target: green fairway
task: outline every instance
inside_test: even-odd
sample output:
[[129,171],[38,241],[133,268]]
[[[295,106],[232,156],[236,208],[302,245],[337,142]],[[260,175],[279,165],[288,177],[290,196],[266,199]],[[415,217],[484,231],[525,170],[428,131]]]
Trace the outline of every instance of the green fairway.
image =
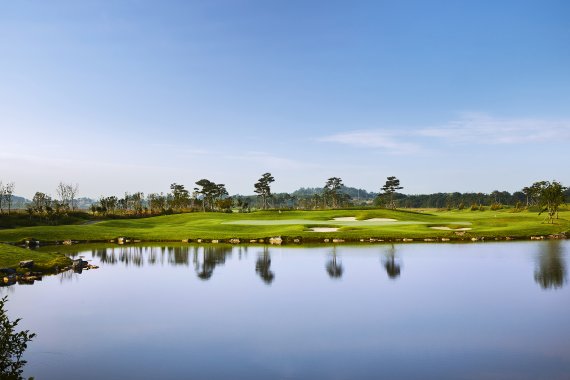
[[[88,241],[103,241],[124,237],[145,241],[172,241],[204,239],[259,239],[277,236],[292,238],[300,238],[304,241],[321,241],[325,238],[335,238],[353,240],[373,238],[386,239],[413,238],[417,239],[432,238],[509,237],[527,237],[562,233],[570,230],[570,211],[560,212],[560,218],[553,224],[543,224],[544,217],[532,212],[515,212],[511,210],[489,211],[418,211],[377,209],[373,210],[282,211],[263,211],[251,213],[191,213],[135,219],[108,220],[90,224],[54,226],[41,226],[0,230],[0,241],[17,242],[27,238],[38,239],[41,243],[67,240]],[[334,232],[313,232],[310,228],[329,227]]]
[[[31,250],[4,244],[0,244],[0,268],[8,268],[19,269],[19,265],[20,261],[33,260],[34,264],[33,271],[46,272],[54,271],[56,267],[62,268],[71,265],[72,260],[62,254],[54,253],[33,251]],[[20,269],[22,272],[27,270]]]

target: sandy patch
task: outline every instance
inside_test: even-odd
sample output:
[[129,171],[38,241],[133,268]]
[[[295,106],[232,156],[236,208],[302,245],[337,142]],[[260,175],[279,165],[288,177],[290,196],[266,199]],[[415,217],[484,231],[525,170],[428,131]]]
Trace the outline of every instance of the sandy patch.
[[325,227],[314,227],[309,229],[313,232],[334,232],[338,231],[339,228]]
[[394,222],[398,221],[396,219],[386,218],[373,218],[364,220],[366,222]]
[[356,217],[337,217],[332,219],[335,221],[357,221]]
[[467,231],[473,229],[468,227],[458,228],[453,228],[442,226],[435,226],[433,227],[429,227],[429,228],[437,230],[452,231]]

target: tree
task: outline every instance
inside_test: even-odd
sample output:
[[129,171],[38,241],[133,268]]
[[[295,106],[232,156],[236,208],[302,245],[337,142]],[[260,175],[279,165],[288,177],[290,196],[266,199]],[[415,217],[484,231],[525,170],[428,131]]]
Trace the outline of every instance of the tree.
[[23,354],[26,349],[28,344],[36,335],[28,330],[17,332],[15,330],[21,319],[10,321],[5,310],[5,305],[7,301],[6,295],[0,301],[0,378],[10,380],[19,380],[23,379],[22,374],[26,361],[22,359]]
[[68,211],[69,210],[76,210],[76,198],[78,191],[78,184],[74,185],[60,182],[56,188],[56,192],[59,198],[64,210]]
[[201,179],[195,183],[200,187],[194,189],[196,193],[202,195],[203,209],[204,213],[207,210],[213,210],[216,204],[216,201],[220,200],[229,195],[224,184],[217,184],[213,182],[206,179]]
[[173,183],[170,187],[172,195],[171,202],[171,207],[174,209],[181,210],[188,207],[190,203],[190,196],[188,190],[185,189],[184,185]]
[[2,182],[1,180],[0,183],[0,214],[4,213],[3,212],[4,203],[5,191],[5,187]]
[[12,206],[13,199],[13,195],[15,186],[14,182],[10,182],[5,185],[4,190],[4,201],[6,206],[8,210],[8,214],[10,214]]
[[331,208],[337,208],[339,203],[339,198],[340,190],[343,186],[342,179],[337,177],[332,177],[327,180],[323,189],[323,196],[325,200],[326,205],[327,199],[331,199]]
[[258,196],[262,198],[262,208],[266,210],[268,206],[267,202],[268,198],[272,196],[270,188],[270,183],[275,181],[274,177],[269,173],[264,173],[262,176],[254,186],[255,190],[253,191],[258,194]]
[[541,209],[539,215],[546,211],[547,213],[548,222],[553,223],[554,221],[554,217],[558,215],[559,206],[565,202],[564,192],[567,188],[561,185],[559,182],[555,181],[550,182],[548,181],[544,181],[539,184],[541,184],[539,192],[539,205]]
[[387,177],[387,180],[385,184],[381,189],[384,193],[385,196],[389,197],[390,200],[389,207],[395,209],[396,205],[394,199],[394,193],[398,190],[403,189],[403,188],[400,184],[400,180],[398,179],[394,176],[389,176],[391,177]]
[[34,213],[41,214],[47,211],[50,206],[52,201],[50,197],[44,193],[40,192],[36,192],[32,200],[32,203],[31,207]]

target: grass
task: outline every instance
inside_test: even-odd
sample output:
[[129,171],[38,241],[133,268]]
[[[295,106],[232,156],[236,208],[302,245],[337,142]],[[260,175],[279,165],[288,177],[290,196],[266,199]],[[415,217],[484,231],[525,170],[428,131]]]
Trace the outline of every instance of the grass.
[[53,272],[56,267],[62,268],[71,265],[71,259],[59,253],[43,252],[39,252],[14,246],[4,244],[0,244],[0,268],[14,268],[21,272],[30,271],[27,269],[20,269],[19,266],[20,261],[33,260],[34,264],[33,271],[38,272]]
[[[476,237],[527,237],[537,235],[547,235],[570,231],[570,211],[563,211],[555,224],[543,224],[544,217],[534,212],[514,212],[508,209],[495,211],[473,212],[469,210],[440,211],[434,210],[388,210],[384,209],[368,210],[284,211],[263,211],[242,214],[208,213],[191,213],[152,217],[140,219],[116,219],[81,225],[49,226],[26,227],[0,230],[0,241],[9,242],[17,242],[27,238],[33,238],[45,242],[69,240],[86,241],[106,241],[122,236],[145,241],[179,241],[185,239],[257,239],[277,236],[301,238],[305,241],[321,241],[325,238],[339,238],[350,240],[373,238],[387,239],[408,238],[420,239],[427,238],[459,238],[454,231],[433,230],[430,226],[447,226],[451,228],[468,227],[473,229],[465,232],[463,238]],[[313,232],[308,228],[321,226],[339,227],[339,231],[323,233]],[[393,218],[398,222],[365,222],[372,218]],[[333,221],[334,217],[357,217],[357,222]]]

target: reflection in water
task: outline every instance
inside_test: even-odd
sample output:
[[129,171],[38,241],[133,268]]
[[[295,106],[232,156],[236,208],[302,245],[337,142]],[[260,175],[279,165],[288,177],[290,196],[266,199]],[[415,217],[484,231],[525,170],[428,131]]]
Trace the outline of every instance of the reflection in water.
[[[194,247],[193,261],[195,270],[199,279],[206,280],[210,279],[216,266],[224,264],[227,256],[231,254],[232,250],[232,247],[226,246],[206,246],[202,247]],[[183,247],[187,249],[189,252],[189,248]]]
[[262,253],[258,257],[256,261],[255,271],[262,279],[265,283],[269,285],[273,282],[275,275],[270,269],[271,264],[271,260],[268,247],[264,247]]
[[392,244],[388,249],[387,254],[384,260],[383,259],[383,264],[390,279],[395,279],[400,276],[401,272],[401,266],[398,259],[398,262],[395,257],[395,246]]
[[535,281],[544,289],[553,289],[562,288],[566,281],[566,269],[563,254],[562,241],[548,241],[540,245],[541,249],[538,258],[537,266],[535,270],[534,277]]
[[199,246],[150,247],[128,246],[97,249],[92,250],[92,256],[99,259],[102,264],[116,264],[121,263],[127,266],[133,265],[138,267],[142,267],[146,264],[151,266],[166,263],[172,266],[189,266],[191,255],[193,265],[199,278],[207,280],[212,276],[214,269],[217,265],[224,264],[228,255],[232,253],[232,247],[219,245],[221,246],[209,246],[197,247]]
[[337,262],[336,251],[336,245],[333,249],[332,253],[331,258],[326,264],[326,268],[327,272],[331,278],[335,279],[339,279],[342,277],[343,271],[343,267],[341,261]]

